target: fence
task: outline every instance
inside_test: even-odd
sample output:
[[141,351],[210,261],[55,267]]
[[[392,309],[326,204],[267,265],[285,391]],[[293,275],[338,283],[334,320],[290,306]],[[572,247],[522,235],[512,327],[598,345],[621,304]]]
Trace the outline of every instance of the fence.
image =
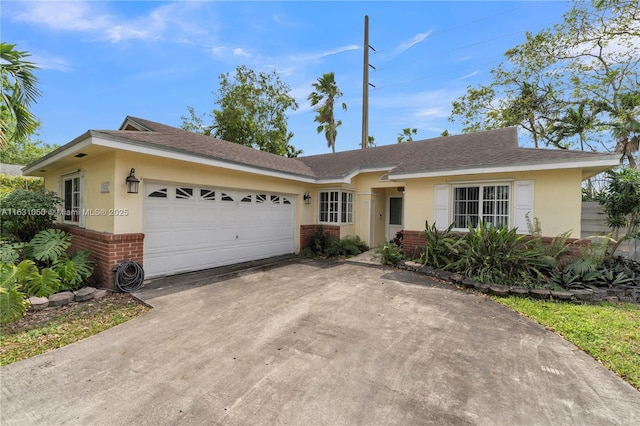
[[[581,238],[586,238],[592,236],[607,235],[613,231],[607,226],[605,213],[598,202],[583,202],[581,216]],[[628,256],[633,260],[640,261],[640,242],[637,240],[626,240],[621,244],[616,252],[617,255]],[[625,234],[622,230],[617,238],[622,238]]]

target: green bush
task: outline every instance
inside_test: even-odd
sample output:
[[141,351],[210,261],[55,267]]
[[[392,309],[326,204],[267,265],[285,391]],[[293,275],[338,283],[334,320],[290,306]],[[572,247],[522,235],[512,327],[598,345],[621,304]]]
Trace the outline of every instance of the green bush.
[[516,228],[510,229],[504,227],[498,228],[491,225],[482,224],[475,229],[470,227],[461,242],[458,249],[460,254],[458,260],[450,264],[450,269],[463,274],[480,282],[509,285],[525,277],[531,276],[535,280],[546,281],[545,272],[551,271],[557,264],[557,260],[547,254],[541,246],[540,240],[526,235],[518,235]]
[[42,188],[35,190],[30,190],[19,188],[9,193],[2,200],[1,215],[1,232],[4,237],[8,237],[18,241],[26,242],[32,239],[38,232],[51,227],[55,220],[61,200],[55,192],[45,190]]
[[300,252],[300,256],[309,257],[324,256],[329,257],[350,256],[354,256],[370,249],[358,236],[347,236],[341,239],[335,237],[324,231],[323,227],[319,226],[310,237],[309,246],[304,249]]
[[15,189],[22,189],[34,191],[40,189],[44,189],[44,180],[40,178],[27,177],[23,176],[12,176],[2,174],[4,175],[0,175],[0,199],[7,195]]
[[440,231],[436,228],[435,223],[430,226],[427,220],[426,225],[426,229],[424,233],[426,239],[425,248],[420,258],[420,263],[431,266],[438,269],[446,269],[460,257],[459,247],[462,241],[461,235],[452,232],[453,224],[450,225],[446,230]]
[[386,242],[376,249],[376,254],[380,259],[382,265],[397,266],[399,262],[406,259],[401,247],[400,247],[394,243]]
[[0,289],[0,309],[7,311],[0,316],[0,321],[10,321],[21,317],[24,313],[22,306],[26,303],[24,298],[32,296],[47,297],[61,290],[75,290],[81,287],[93,271],[92,263],[89,259],[90,253],[80,249],[69,256],[66,252],[70,245],[72,236],[58,229],[47,229],[36,234],[28,244],[23,243],[3,244],[0,252],[2,259]]

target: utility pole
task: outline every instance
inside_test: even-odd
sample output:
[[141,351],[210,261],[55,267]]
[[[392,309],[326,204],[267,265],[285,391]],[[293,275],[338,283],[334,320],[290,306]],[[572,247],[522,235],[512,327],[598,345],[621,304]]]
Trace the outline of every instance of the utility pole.
[[373,47],[369,45],[369,33],[368,29],[369,21],[368,15],[365,15],[364,20],[364,41],[363,48],[364,52],[363,73],[363,92],[362,127],[362,139],[361,146],[363,149],[368,148],[368,92],[369,86],[375,87],[373,84],[369,83],[369,67],[376,69],[369,62],[369,49],[376,51]]

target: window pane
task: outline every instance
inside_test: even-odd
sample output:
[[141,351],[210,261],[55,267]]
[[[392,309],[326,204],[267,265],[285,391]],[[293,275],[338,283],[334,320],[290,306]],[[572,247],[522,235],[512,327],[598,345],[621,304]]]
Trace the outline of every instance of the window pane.
[[394,225],[402,225],[402,198],[396,197],[390,198],[389,215],[389,224]]

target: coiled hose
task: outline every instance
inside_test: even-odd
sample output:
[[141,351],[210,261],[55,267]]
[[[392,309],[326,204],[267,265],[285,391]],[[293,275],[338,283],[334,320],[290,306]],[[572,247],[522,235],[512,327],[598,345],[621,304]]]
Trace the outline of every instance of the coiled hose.
[[114,278],[116,287],[124,292],[134,292],[140,289],[144,280],[144,270],[137,262],[131,261],[125,261],[114,269]]

